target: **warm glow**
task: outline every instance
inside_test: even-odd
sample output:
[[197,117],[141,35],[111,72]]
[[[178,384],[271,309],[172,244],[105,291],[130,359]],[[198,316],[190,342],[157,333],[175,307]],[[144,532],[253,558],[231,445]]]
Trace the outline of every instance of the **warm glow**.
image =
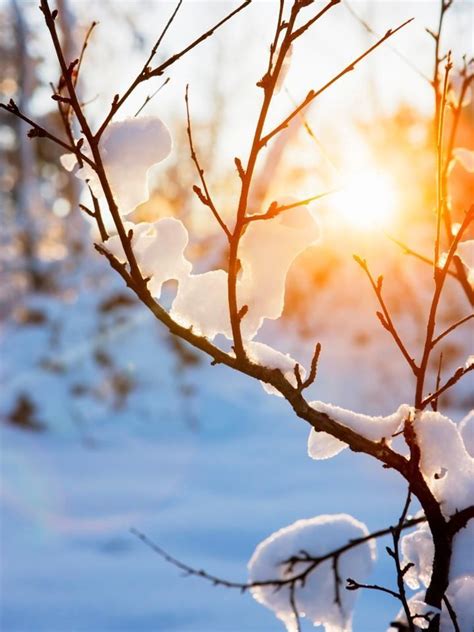
[[388,176],[376,171],[368,171],[359,173],[350,179],[340,192],[333,196],[332,203],[337,212],[341,214],[345,220],[360,229],[368,229],[376,227],[387,227],[393,217],[396,206],[396,192],[392,181]]

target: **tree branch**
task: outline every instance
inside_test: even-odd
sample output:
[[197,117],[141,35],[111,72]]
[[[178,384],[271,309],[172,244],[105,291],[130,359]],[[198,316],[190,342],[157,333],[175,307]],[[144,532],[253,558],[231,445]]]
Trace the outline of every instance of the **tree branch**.
[[185,98],[187,121],[187,133],[191,155],[191,158],[195,166],[204,190],[204,195],[199,187],[194,189],[202,203],[210,209],[216,220],[224,232],[229,242],[231,238],[231,234],[227,226],[220,215],[213,201],[208,188],[204,173],[204,171],[201,166],[194,147],[192,133],[190,112],[189,103],[189,85],[186,85]]
[[274,136],[287,127],[291,120],[309,105],[315,99],[346,74],[352,71],[356,66],[361,61],[388,39],[415,19],[411,18],[396,28],[388,30],[386,34],[381,38],[372,46],[348,65],[318,90],[316,91],[311,90],[307,95],[303,102],[289,115],[278,125],[271,131],[261,138],[261,146],[265,146]]

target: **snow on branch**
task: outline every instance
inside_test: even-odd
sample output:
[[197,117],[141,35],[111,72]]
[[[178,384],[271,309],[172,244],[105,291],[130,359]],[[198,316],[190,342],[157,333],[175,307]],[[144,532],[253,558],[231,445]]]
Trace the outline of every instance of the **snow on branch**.
[[[325,625],[327,631],[349,629],[355,595],[345,589],[343,582],[352,574],[363,578],[369,573],[376,556],[375,540],[391,534],[394,526],[369,533],[364,524],[345,514],[320,516],[300,521],[278,531],[258,545],[249,563],[249,582],[238,582],[216,576],[202,569],[195,568],[171,556],[144,534],[133,528],[131,532],[162,558],[188,575],[198,577],[218,586],[237,589],[243,592],[250,591],[254,598],[273,610],[286,624],[289,630],[297,629],[299,616],[307,616],[314,624],[318,621]],[[405,520],[400,530],[408,529],[426,521],[424,516]]]

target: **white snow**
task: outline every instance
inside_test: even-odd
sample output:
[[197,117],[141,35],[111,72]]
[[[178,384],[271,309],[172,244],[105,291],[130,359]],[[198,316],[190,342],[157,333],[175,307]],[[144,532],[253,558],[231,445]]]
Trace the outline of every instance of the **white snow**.
[[[172,279],[181,280],[188,276],[192,267],[191,263],[184,257],[184,251],[188,243],[188,234],[182,222],[174,218],[162,218],[153,223],[144,222],[136,224],[129,222],[124,222],[125,231],[133,230],[132,247],[138,264],[145,277],[151,277],[148,286],[152,296],[160,297],[163,283]],[[126,260],[120,239],[118,235],[113,235],[106,242],[106,248],[122,262]]]
[[[131,212],[142,202],[148,199],[147,175],[150,168],[165,159],[170,153],[172,146],[172,141],[169,131],[163,122],[158,117],[143,117],[139,118],[129,118],[122,121],[112,122],[103,133],[100,143],[101,155],[111,189],[121,214],[125,215]],[[76,172],[76,176],[84,180],[88,180],[94,195],[99,198],[103,197],[103,192],[96,174],[86,162],[83,167]],[[61,163],[67,170],[71,171],[76,163],[76,158],[72,153],[61,156]],[[91,156],[90,150],[84,149],[84,154]]]
[[464,265],[467,269],[468,273],[468,279],[472,285],[474,282],[474,240],[466,240],[459,243],[457,247],[456,253],[459,257]]
[[231,330],[227,297],[227,273],[222,270],[214,270],[201,274],[191,275],[182,279],[179,284],[177,294],[173,302],[170,314],[175,321],[185,327],[192,328],[195,333],[213,340],[217,334],[221,333],[231,338]]
[[459,431],[464,443],[466,449],[470,456],[474,458],[474,408],[463,418],[458,427]]
[[[424,598],[424,592],[420,591],[413,596],[408,600],[408,606],[412,617],[415,617],[414,622],[419,629],[428,629],[430,620],[436,615],[440,613],[439,609],[425,603]],[[399,612],[395,620],[397,622],[407,624],[407,619],[403,607]],[[390,627],[388,632],[391,632],[394,628]]]
[[[461,576],[450,582],[446,592],[451,606],[456,614],[457,622],[461,632],[470,632],[474,627],[474,603],[472,596],[474,593],[474,578],[471,574],[470,576]],[[425,614],[432,616],[440,611],[424,602],[424,592],[418,592],[409,600],[408,604],[412,615],[416,614],[421,615]],[[440,632],[454,632],[455,629],[450,615],[443,601],[441,612],[440,625]],[[428,621],[420,617],[415,619],[416,625],[422,629],[426,629],[429,625]],[[396,621],[406,623],[406,618],[402,609],[397,616]],[[390,627],[389,632],[396,628]]]
[[[285,283],[289,267],[298,254],[317,239],[319,231],[314,218],[308,208],[297,208],[289,210],[270,220],[252,222],[241,239],[239,251],[239,258],[242,268],[241,276],[237,283],[237,290],[239,306],[248,305],[248,310],[241,323],[242,334],[246,341],[252,340],[260,328],[264,319],[276,319],[280,317],[284,305]],[[171,315],[181,324],[211,339],[220,334],[232,339],[229,315],[227,292],[227,273],[222,270],[215,270],[199,275],[192,275],[181,280],[177,295],[171,309]],[[277,351],[271,356],[276,357]]]
[[[400,428],[403,422],[411,414],[413,409],[407,404],[401,405],[396,412],[388,416],[371,416],[354,412],[334,405],[318,401],[310,402],[310,406],[317,411],[325,414],[342,425],[351,429],[370,440],[378,442],[384,440],[389,444],[392,437]],[[308,453],[310,457],[317,460],[329,458],[336,455],[348,446],[344,443],[324,432],[318,432],[311,428],[308,440]]]
[[433,494],[441,504],[443,513],[448,516],[474,503],[474,460],[468,452],[465,445],[458,426],[447,417],[438,412],[426,411],[415,415],[415,430],[421,454],[420,465],[424,477]]
[[[447,590],[447,596],[452,607],[456,613],[458,626],[461,632],[474,630],[474,602],[473,598],[474,592],[474,576],[472,575],[459,577],[451,582]],[[443,606],[441,620],[441,632],[454,632],[454,626],[446,608]],[[472,555],[472,545],[470,550]]]
[[[405,579],[408,586],[413,589],[417,589],[423,586],[427,587],[430,581],[434,550],[431,534],[427,523],[423,523],[412,532],[402,537],[401,544],[401,549],[403,556],[403,565],[410,563],[415,564],[406,572]],[[474,520],[470,520],[467,525],[456,534],[453,540],[453,545],[449,579],[453,581],[459,577],[469,575],[474,577],[474,557],[471,552],[474,540]]]
[[432,537],[427,523],[423,523],[410,533],[401,537],[401,551],[403,555],[403,566],[409,563],[414,564],[407,572],[405,576],[405,581],[410,588],[414,589],[418,589],[421,585],[428,586],[431,576],[431,566],[434,554]]
[[241,239],[239,251],[239,257],[242,267],[242,273],[238,285],[239,305],[248,305],[248,311],[242,322],[243,335],[247,339],[252,339],[260,328],[264,319],[278,319],[283,311],[286,277],[290,266],[296,257],[310,245],[316,242],[319,236],[319,228],[313,215],[307,207],[298,207],[283,212],[272,220],[256,221],[251,223]]
[[[256,363],[272,369],[279,369],[290,383],[296,387],[296,378],[294,370],[297,363],[289,354],[282,353],[263,343],[255,341],[249,341],[245,347],[250,360]],[[263,388],[267,393],[282,397],[279,391],[267,383],[261,382]],[[303,380],[306,372],[301,366],[300,371]]]
[[474,151],[464,148],[459,147],[454,149],[453,152],[454,158],[469,172],[474,172]]
[[[362,537],[368,534],[366,526],[347,514],[323,515],[308,519],[300,520],[274,533],[258,545],[248,565],[250,582],[278,579],[285,579],[296,575],[306,568],[306,563],[296,564],[291,572],[282,562],[295,555],[300,555],[302,550],[314,557],[322,556],[345,544],[350,540]],[[316,625],[323,625],[326,632],[347,632],[351,630],[352,611],[356,597],[356,592],[344,590],[345,580],[350,577],[363,582],[371,570],[376,555],[374,542],[367,542],[351,549],[339,557],[338,570],[342,583],[340,587],[341,607],[335,602],[335,579],[331,560],[323,562],[312,572],[308,576],[303,586],[299,582],[295,587],[295,601],[299,614],[307,618]],[[290,601],[290,587],[284,586],[277,591],[274,586],[253,587],[252,594],[256,600],[274,611],[275,615],[284,622],[289,632],[296,630],[294,613]]]

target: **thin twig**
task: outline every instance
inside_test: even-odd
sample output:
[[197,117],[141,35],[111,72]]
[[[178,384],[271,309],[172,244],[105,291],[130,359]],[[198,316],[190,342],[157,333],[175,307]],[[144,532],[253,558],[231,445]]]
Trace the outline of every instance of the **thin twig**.
[[214,203],[210,194],[205,177],[204,171],[201,166],[194,147],[192,132],[189,102],[189,85],[186,85],[185,98],[187,122],[187,133],[191,155],[191,158],[195,166],[199,176],[204,192],[199,187],[195,187],[194,190],[203,204],[209,208],[220,226],[226,235],[227,238],[230,242],[231,236],[230,231],[223,220]]
[[440,112],[438,124],[437,143],[437,202],[436,225],[436,234],[434,250],[434,274],[436,274],[436,269],[439,264],[441,219],[445,202],[444,198],[443,181],[443,140],[444,122],[447,98],[447,94],[449,73],[452,67],[451,57],[451,53],[449,50],[445,71],[443,88],[441,97]]
[[[432,82],[430,78],[421,71],[410,59],[389,42],[386,47],[393,52],[409,67],[420,77],[431,85]],[[343,3],[350,13],[361,25],[367,32],[376,37],[380,37],[380,33],[377,32],[358,14],[347,0],[343,0]]]
[[[201,569],[197,569],[183,562],[172,556],[154,542],[147,536],[135,528],[130,529],[131,533],[139,539],[167,562],[181,570],[188,576],[197,576],[218,586],[238,589],[244,592],[252,588],[267,586],[283,587],[303,582],[318,566],[324,562],[340,556],[351,549],[375,539],[391,534],[394,527],[389,527],[350,541],[344,545],[324,555],[315,558],[309,555],[295,556],[281,562],[282,565],[288,565],[292,568],[297,564],[305,564],[306,568],[302,571],[284,579],[276,578],[251,582],[237,582],[216,576]],[[424,516],[407,520],[402,526],[402,530],[408,529],[427,520]]]
[[250,4],[253,0],[246,0],[234,10],[228,14],[207,31],[194,40],[187,46],[154,69],[149,68],[149,64],[155,55],[164,36],[174,20],[183,0],[179,0],[178,4],[166,25],[160,37],[154,46],[150,55],[143,68],[122,96],[113,100],[110,110],[96,133],[96,138],[100,138],[113,117],[136,88],[137,86],[155,76],[161,76],[172,65],[205,40],[238,13]]
[[461,632],[461,630],[458,622],[456,613],[446,594],[443,596],[443,600],[445,604],[447,609],[454,628],[454,632]]
[[[388,238],[394,243],[400,247],[404,252],[404,254],[410,255],[432,266],[434,265],[433,259],[419,253],[411,248],[403,242],[395,238],[389,234],[385,233]],[[452,271],[453,270],[448,270],[448,274],[454,277],[454,278],[458,278],[457,273]]]
[[147,96],[144,102],[134,115],[135,119],[143,110],[150,101],[169,83],[171,77],[167,77],[165,81],[150,95]]
[[[421,409],[435,398],[432,396],[424,400],[423,395],[424,384],[429,361],[433,347],[434,333],[438,308],[444,286],[450,265],[455,255],[458,245],[471,222],[474,220],[474,205],[472,205],[466,214],[461,225],[450,246],[443,265],[435,268],[435,287],[432,298],[426,328],[426,333],[422,356],[416,377],[415,407]],[[446,384],[442,392],[447,389]],[[456,383],[449,381],[450,384]],[[463,376],[461,374],[458,379]]]
[[474,370],[474,364],[464,367],[459,367],[455,372],[452,377],[448,379],[446,383],[440,387],[432,394],[428,396],[422,400],[420,408],[422,409],[426,408],[427,405],[436,400],[440,397],[440,395],[456,384],[458,381],[468,373]]
[[287,127],[291,120],[309,105],[315,99],[346,74],[350,72],[366,57],[387,40],[407,25],[412,22],[414,18],[411,18],[396,28],[388,30],[386,34],[381,38],[377,42],[349,64],[341,71],[319,89],[317,91],[311,90],[307,95],[303,102],[279,124],[272,130],[262,137],[260,145],[265,146],[274,136]]
[[324,198],[333,194],[337,193],[340,189],[334,189],[296,202],[285,205],[280,205],[276,202],[272,202],[266,212],[262,214],[250,214],[244,218],[244,223],[250,223],[255,221],[272,219],[284,212],[301,206],[305,206],[313,202]]
[[411,502],[411,488],[409,487],[405,503],[397,525],[392,529],[393,549],[387,547],[387,551],[394,561],[396,569],[397,582],[399,597],[408,622],[409,632],[415,632],[415,627],[410,612],[408,601],[406,594],[404,578],[412,564],[409,564],[402,569],[401,565],[399,549],[399,543],[402,530]]
[[474,312],[456,322],[449,327],[439,335],[433,339],[432,343],[432,347],[438,344],[442,339],[464,323],[474,318]]
[[396,344],[415,375],[417,376],[418,368],[414,360],[408,352],[393,322],[389,311],[383,298],[382,291],[382,283],[383,279],[380,275],[376,283],[368,267],[366,260],[354,255],[354,260],[359,264],[366,274],[382,309],[382,312],[376,312],[378,318],[382,325],[392,336]]
[[[440,387],[441,381],[441,377],[443,358],[443,354],[441,351],[439,358],[438,367],[435,390],[438,391]],[[436,399],[431,402],[431,406],[434,412],[437,412],[438,408],[438,399]]]
[[[77,147],[71,145],[50,132],[34,121],[22,113],[18,108],[13,100],[11,99],[8,104],[0,103],[0,108],[22,120],[32,126],[32,130],[27,134],[31,138],[47,138],[68,151],[77,155]],[[81,159],[94,168],[95,164],[91,159],[81,152],[79,152]]]
[[400,596],[397,592],[385,587],[375,584],[362,584],[351,578],[347,578],[347,582],[346,589],[349,590],[368,589],[383,592],[390,595],[396,599],[400,601]]
[[296,603],[295,594],[296,585],[293,582],[290,586],[289,593],[290,604],[294,615],[296,628],[296,632],[301,632],[301,626],[299,614]]

